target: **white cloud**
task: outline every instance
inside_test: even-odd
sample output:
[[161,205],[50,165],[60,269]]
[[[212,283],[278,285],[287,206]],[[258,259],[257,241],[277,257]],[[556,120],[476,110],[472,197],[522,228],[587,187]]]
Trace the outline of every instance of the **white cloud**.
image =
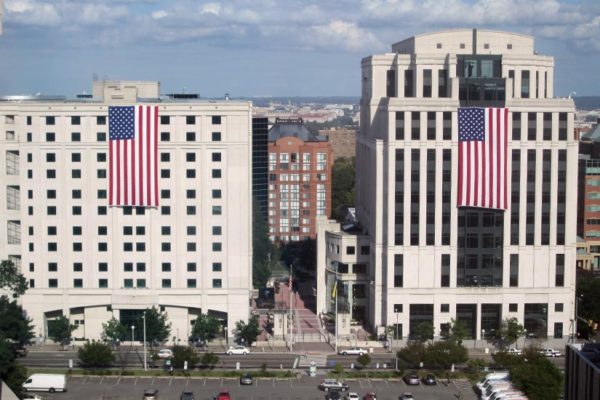
[[162,10],[158,10],[151,13],[151,17],[154,19],[160,19],[164,18],[168,16],[168,14],[166,11]]
[[221,7],[220,3],[207,3],[200,6],[200,10],[202,14],[212,14],[218,17],[221,11]]
[[355,23],[339,20],[332,20],[329,24],[325,25],[316,26],[311,29],[312,34],[307,37],[307,44],[312,44],[316,47],[337,47],[352,51],[357,51],[371,49],[379,47],[380,43],[372,33],[359,27]]
[[14,22],[27,25],[42,26],[57,26],[63,21],[57,9],[53,4],[45,4],[41,2],[33,0],[6,0],[6,5],[5,5],[7,13],[6,18],[6,23],[14,21]]

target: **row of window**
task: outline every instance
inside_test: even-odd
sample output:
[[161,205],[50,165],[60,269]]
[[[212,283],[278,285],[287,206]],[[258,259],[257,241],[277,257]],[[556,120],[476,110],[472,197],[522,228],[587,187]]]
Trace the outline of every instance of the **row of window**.
[[[159,142],[171,142],[171,132],[160,132],[159,137],[160,137]],[[197,138],[196,132],[186,132],[185,137],[185,142],[196,142]],[[56,132],[45,132],[45,142],[56,142]],[[222,132],[211,132],[211,142],[222,142]],[[96,142],[107,142],[107,136],[106,132],[96,132]],[[81,142],[81,132],[71,132],[71,142]],[[33,142],[33,132],[27,132],[26,139],[27,137],[27,142]]]
[[[134,242],[123,242],[123,252],[133,252],[135,247],[135,252],[146,252],[146,242],[136,242],[134,247]],[[58,242],[47,242],[47,252],[58,252]],[[83,243],[79,242],[72,242],[72,252],[83,252]],[[170,242],[162,242],[160,245],[161,252],[171,252],[172,247]],[[222,252],[222,242],[211,242],[211,248],[213,252]],[[193,242],[188,242],[186,245],[186,252],[197,252],[197,243]],[[108,242],[99,242],[97,248],[97,252],[108,252]],[[35,251],[35,247],[34,243],[28,243],[28,250],[31,252]]]
[[[450,312],[450,304],[446,303],[442,303],[440,306],[440,313],[446,313]],[[554,303],[554,312],[564,312],[564,303]],[[393,308],[394,312],[399,314],[403,312],[403,308],[404,310],[403,304],[394,304]],[[509,303],[509,312],[518,312],[519,310],[518,303]]]
[[[222,215],[222,205],[212,205],[211,208],[211,215]],[[71,215],[75,216],[79,216],[83,215],[82,210],[83,212],[82,206],[72,206]],[[57,206],[46,206],[46,215],[50,215],[52,216],[57,215]],[[97,206],[97,215],[108,215],[108,206]],[[197,215],[197,210],[196,206],[186,206],[186,215]],[[160,206],[161,215],[171,215],[171,206]],[[28,215],[34,215],[34,210],[33,206],[28,206]],[[123,215],[131,215],[131,213],[124,212]]]
[[[57,116],[45,116],[43,119],[46,125],[56,125]],[[65,118],[69,118],[71,125],[81,125],[82,117],[80,116],[71,116]],[[186,125],[195,125],[197,122],[197,117],[193,115],[185,116]],[[107,120],[106,116],[95,116],[96,125],[107,125]],[[221,125],[222,121],[222,117],[218,115],[213,115],[215,116],[211,116],[211,123],[214,125]],[[171,116],[160,116],[160,125],[169,125],[171,121]],[[32,116],[26,116],[26,125],[32,125],[33,120]],[[6,116],[8,118],[12,117],[14,121],[14,116]]]
[[[140,207],[127,206],[123,207],[123,215],[132,215],[135,208],[136,215],[145,215],[145,207]],[[82,189],[71,189],[71,199],[82,199]],[[57,191],[54,189],[46,189],[46,199],[57,199]],[[186,189],[186,199],[196,199],[197,193],[195,189]],[[222,198],[222,191],[219,189],[211,189],[211,197],[214,199],[218,199]],[[171,199],[171,191],[168,189],[163,189],[160,191],[161,199]],[[97,190],[97,199],[107,199],[107,192],[104,188]],[[7,194],[9,191],[12,196],[19,193],[19,186],[7,186]],[[28,190],[28,199],[33,199],[33,190]]]
[[[142,278],[136,279],[130,279],[128,278],[123,280],[123,288],[139,288],[146,289],[146,279]],[[221,278],[216,278],[212,280],[212,288],[219,289],[223,287]],[[59,284],[58,279],[54,278],[50,278],[48,281],[48,288],[58,288]],[[73,280],[73,288],[84,288],[83,279],[77,278]],[[197,288],[197,279],[187,279],[186,284],[186,288]],[[103,278],[98,280],[98,288],[108,288],[108,279]],[[161,288],[171,288],[171,279],[161,279]],[[29,279],[29,288],[35,288],[35,279]]]
[[[169,262],[163,262],[161,265],[161,272],[172,272],[172,264]],[[82,262],[73,262],[73,272],[83,272],[84,267]],[[48,272],[58,272],[58,262],[48,262]],[[108,262],[98,262],[98,272],[108,272]],[[222,262],[212,262],[212,272],[222,272]],[[195,272],[197,267],[196,262],[187,262],[186,266],[187,272]],[[133,272],[133,262],[127,262],[122,265],[125,272]],[[144,272],[146,269],[146,264],[142,262],[135,263],[137,272]],[[35,264],[32,262],[29,263],[29,272],[35,272]]]
[[[71,179],[82,179],[82,169],[71,169]],[[46,179],[56,179],[57,174],[55,169],[46,169]],[[186,169],[185,174],[187,179],[196,179],[196,169]],[[106,169],[98,169],[96,172],[96,177],[99,179],[107,179],[107,173]],[[222,169],[211,169],[211,177],[217,179],[222,178]],[[164,178],[166,179],[171,177],[171,169],[160,169],[160,178]],[[33,170],[27,170],[27,175],[28,179],[33,179]]]
[[[7,151],[7,174],[9,169],[16,169],[19,163],[19,151]],[[56,162],[56,153],[52,152],[46,152],[45,156],[47,164]],[[222,152],[211,152],[211,162],[222,162]],[[160,162],[171,162],[171,153],[167,152],[160,152]],[[186,162],[196,162],[196,152],[185,152],[185,158]],[[98,152],[96,155],[96,162],[107,162],[107,153],[103,152]],[[71,162],[76,163],[81,162],[81,153],[77,152],[71,152]],[[27,153],[27,162],[29,163],[33,162],[33,153]]]

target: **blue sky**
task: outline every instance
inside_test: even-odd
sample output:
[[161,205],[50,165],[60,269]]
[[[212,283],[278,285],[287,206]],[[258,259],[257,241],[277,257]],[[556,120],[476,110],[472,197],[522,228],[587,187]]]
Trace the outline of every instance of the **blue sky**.
[[362,57],[389,51],[392,43],[420,33],[453,28],[481,28],[514,31],[535,36],[538,53],[555,56],[555,94],[600,95],[600,0],[226,0],[218,1],[172,0],[4,0],[3,21],[4,32],[0,39],[0,95],[41,93],[71,95],[90,90],[92,78],[160,80],[163,93],[183,90],[207,96],[220,96],[227,92],[234,96],[323,96],[336,95],[360,96],[360,61]]

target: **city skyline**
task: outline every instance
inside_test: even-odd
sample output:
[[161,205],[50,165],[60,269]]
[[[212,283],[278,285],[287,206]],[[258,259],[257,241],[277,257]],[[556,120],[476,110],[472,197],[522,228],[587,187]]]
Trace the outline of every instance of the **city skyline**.
[[600,4],[592,0],[505,0],[499,1],[477,0],[409,1],[385,0],[359,1],[338,0],[324,4],[314,1],[255,1],[237,0],[228,2],[139,0],[112,0],[99,3],[85,0],[56,2],[37,0],[4,0],[3,33],[0,37],[0,51],[3,55],[0,71],[5,78],[0,81],[0,95],[21,94],[62,94],[70,96],[88,90],[91,78],[160,80],[163,93],[186,91],[217,98],[227,92],[234,96],[350,96],[360,94],[360,61],[366,55],[391,51],[389,44],[416,34],[459,28],[476,28],[518,32],[536,37],[536,50],[541,54],[553,55],[555,59],[555,96],[566,96],[573,92],[580,96],[600,94],[600,83],[591,79],[600,59]]

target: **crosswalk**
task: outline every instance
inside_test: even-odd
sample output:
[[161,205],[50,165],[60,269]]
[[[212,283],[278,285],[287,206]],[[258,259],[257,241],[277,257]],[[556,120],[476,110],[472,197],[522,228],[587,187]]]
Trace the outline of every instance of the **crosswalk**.
[[298,366],[301,367],[307,367],[311,366],[314,361],[314,365],[318,367],[326,367],[327,363],[327,355],[309,355],[306,357],[301,357]]

